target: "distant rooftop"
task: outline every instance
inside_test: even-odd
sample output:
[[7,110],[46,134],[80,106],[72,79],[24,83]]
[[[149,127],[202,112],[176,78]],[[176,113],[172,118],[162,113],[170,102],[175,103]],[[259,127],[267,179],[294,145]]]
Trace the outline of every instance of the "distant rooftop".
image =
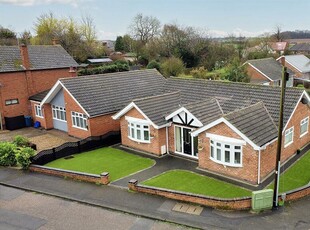
[[304,55],[287,55],[285,56],[284,56],[286,61],[290,64],[294,66],[296,68],[301,72],[303,73],[307,73],[310,72],[310,59],[308,58]]

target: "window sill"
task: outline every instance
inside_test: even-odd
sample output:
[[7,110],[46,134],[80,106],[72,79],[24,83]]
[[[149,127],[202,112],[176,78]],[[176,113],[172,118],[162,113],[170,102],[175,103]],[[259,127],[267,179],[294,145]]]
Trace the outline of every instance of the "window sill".
[[136,139],[129,136],[128,137],[129,139],[136,142],[141,143],[146,143],[147,144],[152,142],[149,141]]
[[285,145],[284,144],[284,148],[286,148],[292,144],[293,142],[294,141],[290,142]]
[[301,138],[307,134],[308,134],[308,131],[300,135],[300,139]]
[[80,130],[88,131],[88,129],[86,128],[84,128],[76,126],[72,126],[73,128],[82,129]]
[[45,118],[42,116],[36,115],[36,117],[41,118]]
[[67,124],[67,121],[66,120],[56,119],[58,118],[53,118],[53,120],[61,121],[62,122],[66,122]]
[[233,164],[220,161],[214,159],[210,157],[209,159],[218,164],[220,164],[224,166],[227,166],[237,168],[241,168],[242,166],[242,164]]

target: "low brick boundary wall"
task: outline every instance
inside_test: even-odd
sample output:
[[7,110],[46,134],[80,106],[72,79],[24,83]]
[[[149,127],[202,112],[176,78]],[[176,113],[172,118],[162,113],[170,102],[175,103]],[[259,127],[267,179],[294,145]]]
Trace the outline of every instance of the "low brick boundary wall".
[[73,171],[60,169],[53,168],[37,165],[31,165],[29,168],[30,171],[35,172],[43,173],[45,174],[57,176],[70,178],[72,179],[79,180],[87,182],[105,184],[109,184],[110,180],[109,179],[109,174],[108,172],[104,172],[99,175]]
[[[297,189],[292,190],[285,193],[286,195],[285,201],[292,201],[297,200],[310,195],[310,181],[308,184],[304,186]],[[281,197],[280,195],[279,197]]]
[[[218,198],[195,194],[166,189],[153,187],[139,184],[137,180],[133,179],[129,181],[128,186],[129,190],[150,194],[155,195],[161,196],[172,199],[181,201],[193,203],[206,206],[223,209],[240,210],[247,210],[251,209],[251,205],[252,197],[232,198],[233,199]],[[284,194],[286,194],[285,201],[292,201],[297,200],[310,195],[310,182],[309,184],[294,190],[289,191]],[[278,195],[280,201],[282,198],[282,194]]]
[[166,189],[152,187],[138,184],[138,181],[133,179],[134,180],[130,180],[128,186],[130,190],[140,192],[156,195],[162,196],[168,198],[177,200],[182,201],[198,204],[211,207],[224,209],[241,210],[246,210],[251,208],[251,197],[236,198],[230,199],[224,199],[194,194],[190,193],[182,192]]

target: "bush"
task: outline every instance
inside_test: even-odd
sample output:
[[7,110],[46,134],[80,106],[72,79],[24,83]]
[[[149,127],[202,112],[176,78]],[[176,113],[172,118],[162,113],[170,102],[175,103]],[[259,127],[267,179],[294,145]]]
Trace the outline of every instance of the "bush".
[[158,70],[159,72],[160,68],[160,63],[155,60],[151,60],[153,61],[149,62],[148,66],[147,64],[147,69],[154,69],[154,68]]
[[26,148],[20,148],[20,149],[16,151],[16,158],[17,164],[21,166],[23,169],[27,169],[31,163],[31,156],[32,158],[35,154],[35,152],[32,148],[28,147],[24,147]]
[[28,147],[30,144],[30,140],[29,142],[28,138],[18,135],[14,137],[13,144],[14,144],[18,147]]
[[143,66],[147,66],[149,62],[147,57],[143,55],[141,56],[139,56],[137,61],[139,62],[137,63]]
[[105,65],[90,69],[84,69],[79,71],[78,74],[79,76],[84,75],[92,75],[108,73],[118,72],[129,71],[129,66],[127,62],[125,64],[120,61],[116,61],[115,63],[109,65]]
[[203,67],[198,67],[200,68],[196,68],[190,71],[190,75],[191,75],[195,78],[207,78],[207,73],[208,73],[207,69],[206,69]]
[[17,162],[16,159],[15,155],[17,146],[15,144],[7,142],[1,142],[0,145],[0,165],[3,166],[15,166]]
[[177,76],[183,73],[185,68],[183,63],[181,59],[180,58],[172,57],[168,59],[161,65],[161,67],[162,71],[165,77],[176,76]]

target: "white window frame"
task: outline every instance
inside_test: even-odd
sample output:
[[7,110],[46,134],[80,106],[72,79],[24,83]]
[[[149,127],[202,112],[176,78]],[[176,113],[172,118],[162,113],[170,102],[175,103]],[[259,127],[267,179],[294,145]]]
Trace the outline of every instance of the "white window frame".
[[[302,137],[308,133],[309,125],[309,117],[304,118],[302,121],[301,119],[300,126],[300,137]],[[302,126],[306,126],[306,131],[302,133],[301,131],[302,127]]]
[[37,117],[43,118],[44,117],[42,107],[40,105],[36,104],[34,106],[36,118]]
[[[210,159],[215,162],[226,166],[237,167],[242,167],[243,165],[243,148],[241,143],[240,145],[240,142],[235,143],[229,142],[224,142],[220,140],[210,138]],[[240,153],[240,163],[236,163],[235,160],[235,155],[236,153]],[[225,152],[226,152],[229,151],[229,157],[230,161],[229,162],[225,162]],[[217,150],[221,151],[220,152],[220,156],[221,160],[217,160]],[[212,154],[212,147],[213,149],[213,157]],[[217,145],[219,144],[220,146]],[[240,149],[235,149],[238,148]]]
[[[67,122],[66,114],[66,110],[65,107],[54,105],[52,105],[52,116],[54,120],[62,121],[63,122]],[[59,114],[63,114],[64,118],[65,119],[61,119],[61,115],[59,119],[57,111],[58,112],[59,112]]]
[[[189,129],[192,131],[194,130],[193,128],[186,126],[178,125],[174,125],[174,145],[175,153],[180,154],[183,156],[189,157],[191,158],[198,159],[198,155],[199,149],[197,152],[195,157],[194,144],[194,138],[199,138],[197,137],[191,136],[191,145],[192,155],[189,155],[184,153],[183,138],[183,130],[184,128]],[[176,130],[177,128],[181,128],[181,152],[177,150]],[[199,147],[199,142],[198,145]]]
[[[84,130],[88,130],[88,118],[86,114],[85,116],[85,114],[73,111],[71,111],[72,125],[72,127]],[[82,126],[80,125],[81,123],[82,125]]]
[[13,98],[15,99],[9,99],[5,100],[5,104],[6,106],[19,104],[19,99],[17,98]]
[[[151,143],[150,130],[150,126],[149,121],[144,120],[135,118],[127,117],[126,118],[126,119],[128,123],[128,138],[136,142],[143,143]],[[138,131],[140,134],[140,139],[137,138]],[[147,137],[146,139],[145,132],[146,130],[148,133]]]
[[[284,149],[285,148],[293,143],[294,139],[294,126],[290,128],[285,131],[284,145]],[[292,135],[292,139],[291,141],[286,143],[286,140],[288,135]]]

